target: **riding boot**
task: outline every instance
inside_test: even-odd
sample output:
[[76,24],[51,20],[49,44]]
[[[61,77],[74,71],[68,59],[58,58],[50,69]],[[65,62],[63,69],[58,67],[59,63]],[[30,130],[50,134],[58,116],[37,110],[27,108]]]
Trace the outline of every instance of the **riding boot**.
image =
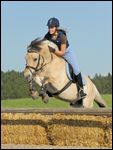
[[86,98],[84,97],[88,94],[84,93],[83,84],[81,73],[77,74],[79,75],[76,75],[77,82],[77,86],[78,90],[79,98]]

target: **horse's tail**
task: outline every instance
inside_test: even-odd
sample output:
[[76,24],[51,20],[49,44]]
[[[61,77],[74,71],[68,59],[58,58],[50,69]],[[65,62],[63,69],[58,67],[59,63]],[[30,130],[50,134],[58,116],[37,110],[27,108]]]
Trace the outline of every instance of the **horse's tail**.
[[105,101],[106,100],[103,100],[99,92],[94,84],[92,85],[94,85],[95,93],[95,100],[94,98],[95,102],[100,106],[98,107],[107,107],[107,105]]

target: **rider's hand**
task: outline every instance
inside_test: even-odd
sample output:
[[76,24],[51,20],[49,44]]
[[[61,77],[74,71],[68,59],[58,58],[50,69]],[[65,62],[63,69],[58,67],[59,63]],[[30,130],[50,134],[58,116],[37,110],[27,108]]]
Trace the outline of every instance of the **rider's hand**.
[[55,53],[56,49],[54,49],[54,48],[49,46],[49,48],[50,52],[51,52]]
[[57,49],[58,51],[58,46],[52,42],[49,41],[48,47],[49,47],[51,53],[52,51],[54,54]]

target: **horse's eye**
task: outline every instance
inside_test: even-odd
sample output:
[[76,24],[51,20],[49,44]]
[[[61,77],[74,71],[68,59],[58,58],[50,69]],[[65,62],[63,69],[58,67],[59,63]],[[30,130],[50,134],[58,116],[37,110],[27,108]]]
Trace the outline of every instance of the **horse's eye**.
[[36,59],[38,58],[34,58],[34,61],[38,60]]

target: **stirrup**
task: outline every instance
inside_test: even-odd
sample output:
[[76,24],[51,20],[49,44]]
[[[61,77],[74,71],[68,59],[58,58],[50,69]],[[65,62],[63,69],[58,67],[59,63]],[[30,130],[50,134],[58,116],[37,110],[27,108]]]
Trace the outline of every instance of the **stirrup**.
[[85,98],[87,94],[83,92],[85,91],[81,88],[80,89],[78,94],[79,96],[79,98]]

